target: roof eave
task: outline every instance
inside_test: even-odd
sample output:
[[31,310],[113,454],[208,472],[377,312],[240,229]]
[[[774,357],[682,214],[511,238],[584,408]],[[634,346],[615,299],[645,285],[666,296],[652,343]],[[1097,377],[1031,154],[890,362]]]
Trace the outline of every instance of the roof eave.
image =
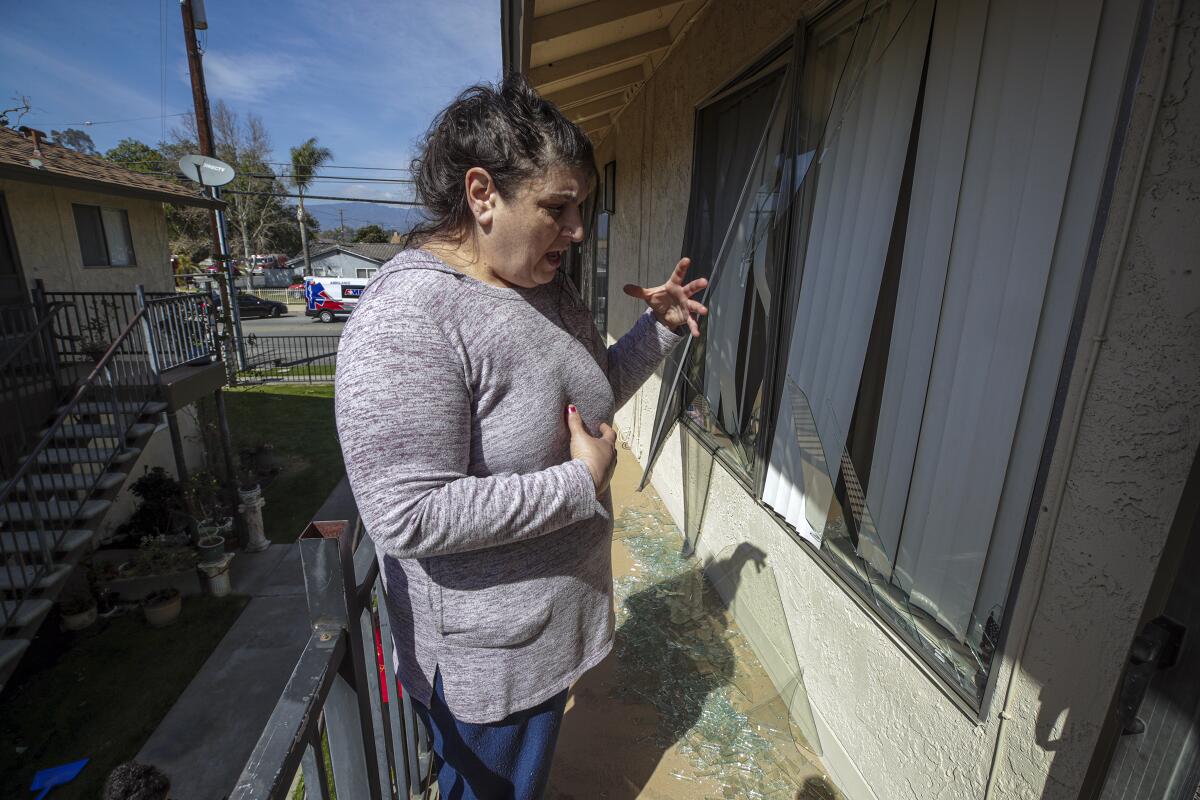
[[218,209],[225,209],[226,202],[204,197],[130,186],[64,174],[44,169],[0,163],[0,178],[57,186],[120,196],[152,200],[178,205]]
[[531,42],[531,30],[533,15],[533,0],[500,0],[502,52],[502,66],[505,74],[518,73],[528,69]]

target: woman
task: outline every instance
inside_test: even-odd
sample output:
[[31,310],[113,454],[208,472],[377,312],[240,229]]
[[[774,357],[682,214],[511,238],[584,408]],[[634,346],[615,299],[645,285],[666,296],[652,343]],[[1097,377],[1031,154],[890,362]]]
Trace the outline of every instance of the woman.
[[399,676],[432,734],[443,798],[534,798],[542,796],[570,684],[605,657],[612,645],[611,500],[607,487],[616,461],[612,418],[688,330],[698,336],[696,317],[707,312],[692,296],[706,285],[703,279],[684,284],[685,258],[661,287],[624,287],[650,308],[611,349],[605,346],[581,302],[559,272],[565,250],[584,236],[581,207],[596,174],[591,144],[584,133],[517,76],[498,85],[469,88],[436,118],[413,168],[417,193],[432,221],[414,235],[420,249],[407,249],[382,268],[368,287],[342,334],[336,382],[337,424],[350,483],[366,528],[381,556]]

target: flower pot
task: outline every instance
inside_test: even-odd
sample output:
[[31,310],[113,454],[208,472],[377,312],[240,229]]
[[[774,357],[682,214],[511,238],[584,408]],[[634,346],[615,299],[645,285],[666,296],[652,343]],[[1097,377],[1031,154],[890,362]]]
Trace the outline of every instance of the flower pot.
[[61,612],[61,618],[62,626],[65,630],[72,631],[78,631],[86,629],[96,621],[98,613],[96,605],[93,604],[85,609],[71,613]]
[[101,589],[97,595],[97,612],[102,615],[107,614],[115,610],[119,597],[117,593],[108,589]]
[[[215,533],[210,533],[199,539],[197,546],[199,553],[199,563],[204,564],[211,564],[219,561],[224,557],[225,551],[225,541],[224,537]],[[212,527],[213,532],[218,529]]]
[[208,535],[218,535],[226,537],[232,531],[233,525],[233,519],[230,515],[225,517],[210,519],[206,519],[199,523],[198,531],[202,537]]
[[160,628],[172,624],[178,617],[181,611],[181,596],[177,590],[165,590],[152,593],[143,602],[143,612],[148,623],[153,627]]

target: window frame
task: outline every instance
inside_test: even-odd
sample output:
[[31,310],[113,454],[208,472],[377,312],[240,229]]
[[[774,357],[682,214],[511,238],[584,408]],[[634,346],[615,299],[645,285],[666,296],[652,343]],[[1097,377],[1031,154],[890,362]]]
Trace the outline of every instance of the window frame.
[[[761,505],[761,486],[766,476],[766,461],[773,425],[772,405],[776,373],[781,371],[778,363],[782,340],[782,315],[776,312],[768,315],[764,359],[762,423],[763,429],[752,455],[753,462],[750,471],[734,461],[733,456],[696,422],[688,417],[682,404],[677,420],[693,437],[697,444],[722,465],[730,476]],[[790,70],[794,80],[797,68],[802,67],[805,38],[792,32],[783,37],[732,79],[694,105],[693,112],[693,153],[692,176],[700,171],[702,127],[699,123],[701,113],[722,101],[779,73],[783,83],[779,91],[785,91]],[[793,83],[790,96],[779,98],[788,104],[784,141],[788,142],[794,121],[797,86]],[[786,211],[784,250],[791,253],[794,206]],[[786,289],[787,272],[786,268],[778,272],[770,289],[774,296],[783,297],[781,292]],[[694,180],[690,184],[689,208],[697,204],[703,187]],[[809,190],[806,186],[803,197],[808,198]],[[707,340],[707,327],[702,334]],[[681,377],[680,392],[684,391]]]
[[[72,203],[73,218],[82,268],[89,269],[135,268],[138,264],[128,210],[120,207],[82,203]],[[82,210],[88,213],[94,212],[99,225],[100,240],[104,247],[104,263],[88,263],[87,255],[84,251],[83,241],[79,225],[79,215]],[[109,229],[105,222],[104,211],[116,212],[120,215],[130,255],[129,264],[112,264],[112,245]]]

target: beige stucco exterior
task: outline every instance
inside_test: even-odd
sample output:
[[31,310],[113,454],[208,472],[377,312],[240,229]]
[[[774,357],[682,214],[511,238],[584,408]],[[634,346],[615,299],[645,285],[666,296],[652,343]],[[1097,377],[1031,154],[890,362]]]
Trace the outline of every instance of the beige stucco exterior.
[[[166,221],[162,202],[4,179],[0,179],[0,190],[5,197],[19,259],[28,290],[38,278],[43,280],[48,291],[132,291],[139,282],[149,291],[173,291]],[[137,266],[125,267],[84,267],[72,207],[75,203],[127,210]]]
[[[1012,630],[994,668],[996,687],[979,718],[961,708],[917,656],[758,504],[719,464],[714,469],[698,555],[712,557],[733,544],[748,542],[764,550],[774,574],[824,749],[826,766],[847,797],[886,800],[941,798],[1076,798],[1143,608],[1200,434],[1196,397],[1200,396],[1200,272],[1194,265],[1200,246],[1200,99],[1189,85],[1200,26],[1200,1],[1182,0],[1183,26],[1174,23],[1175,3],[1160,4],[1153,21],[1108,214],[1100,221],[1102,238],[1060,426],[1024,572],[1008,604]],[[803,4],[766,0],[753,3],[709,3],[600,142],[598,162],[617,161],[617,201],[611,239],[609,329],[619,335],[642,309],[615,289],[628,282],[650,285],[662,282],[680,254],[691,176],[692,127],[696,105],[792,30]],[[660,385],[654,377],[618,415],[618,427],[633,453],[645,462]],[[683,528],[683,464],[678,427],[657,462],[654,485]],[[747,633],[763,629],[752,617],[779,612],[749,582],[736,610]],[[755,646],[769,663],[777,643],[761,638]],[[1094,216],[1075,223],[1091,229]]]

